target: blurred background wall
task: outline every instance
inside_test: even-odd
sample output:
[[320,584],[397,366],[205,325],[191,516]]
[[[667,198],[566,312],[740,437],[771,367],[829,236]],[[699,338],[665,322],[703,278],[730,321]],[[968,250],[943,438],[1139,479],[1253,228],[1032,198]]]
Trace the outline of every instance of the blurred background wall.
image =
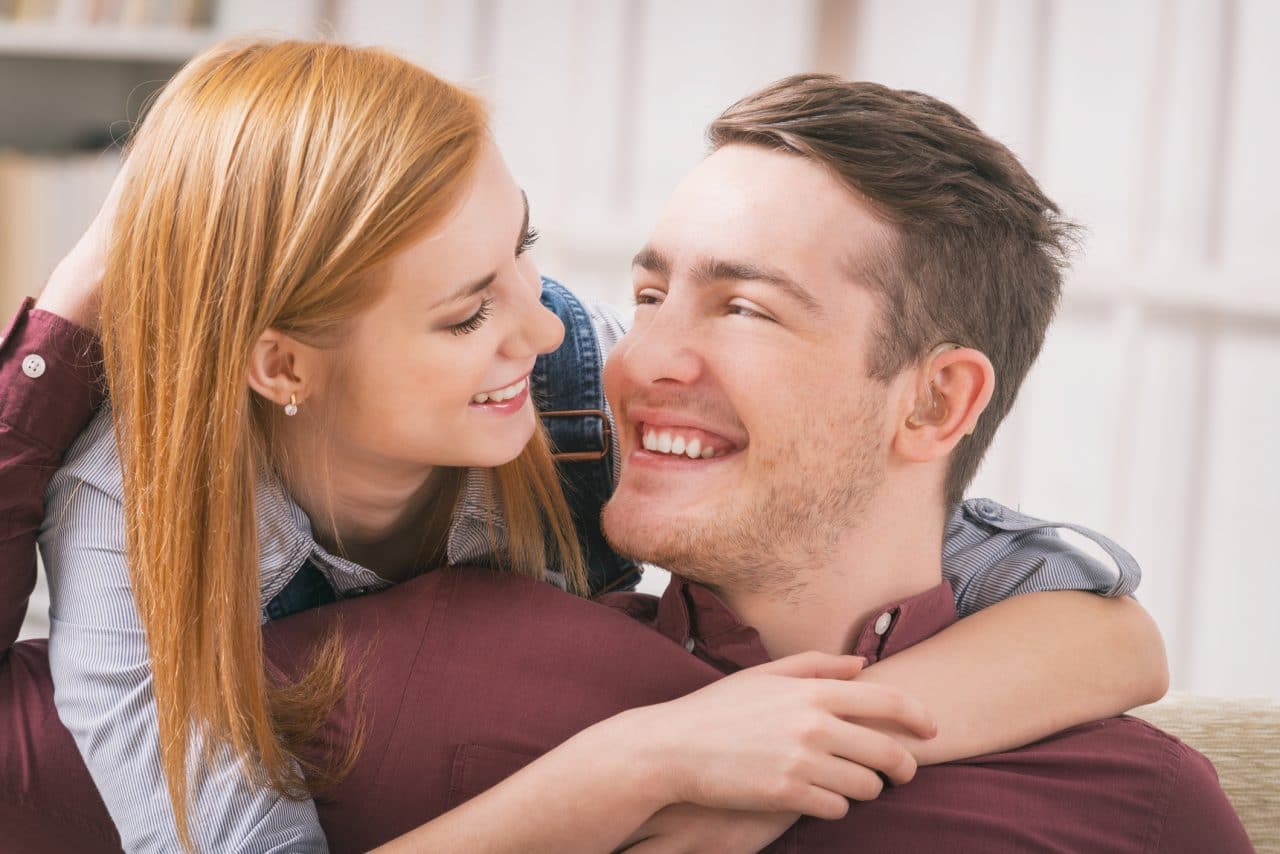
[[[589,295],[628,308],[628,263],[679,177],[703,155],[703,128],[718,111],[754,88],[789,73],[815,69],[925,91],[951,101],[1012,148],[1089,235],[1046,347],[973,490],[1044,517],[1076,521],[1108,533],[1131,549],[1146,570],[1139,596],[1165,630],[1175,689],[1280,696],[1280,574],[1268,531],[1280,512],[1280,394],[1280,279],[1270,252],[1280,236],[1280,55],[1280,4],[1266,0],[378,0],[0,0],[0,310],[7,316],[23,294],[33,293],[90,217],[116,166],[112,155],[97,153],[135,117],[144,97],[201,47],[229,34],[263,32],[382,45],[486,93],[499,141],[532,202],[542,268]],[[36,600],[27,633],[43,634],[46,603]]]

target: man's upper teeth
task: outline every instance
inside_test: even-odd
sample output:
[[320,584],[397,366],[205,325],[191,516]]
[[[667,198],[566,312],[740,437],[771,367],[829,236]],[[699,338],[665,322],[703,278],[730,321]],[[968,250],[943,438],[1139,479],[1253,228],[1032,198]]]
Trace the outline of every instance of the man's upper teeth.
[[482,404],[490,401],[497,402],[502,402],[513,398],[523,390],[526,384],[526,379],[522,379],[517,382],[507,387],[492,392],[476,394],[471,400],[475,403]]
[[682,455],[692,459],[710,459],[717,455],[712,447],[703,447],[700,439],[696,437],[689,439],[678,433],[668,430],[645,429],[643,437],[643,446],[647,451],[673,455]]

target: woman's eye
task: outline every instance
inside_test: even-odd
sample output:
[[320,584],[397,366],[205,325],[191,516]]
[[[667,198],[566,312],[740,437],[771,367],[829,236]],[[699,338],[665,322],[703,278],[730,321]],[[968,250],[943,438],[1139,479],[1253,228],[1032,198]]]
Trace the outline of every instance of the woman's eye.
[[530,226],[523,237],[516,255],[519,257],[528,251],[532,249],[539,239],[540,234],[536,228]]
[[481,326],[491,315],[493,300],[486,297],[475,314],[463,322],[448,327],[449,331],[456,335],[464,335],[473,332]]
[[646,288],[639,291],[635,294],[634,300],[636,307],[647,305],[657,305],[661,303],[664,297],[662,292],[652,288]]

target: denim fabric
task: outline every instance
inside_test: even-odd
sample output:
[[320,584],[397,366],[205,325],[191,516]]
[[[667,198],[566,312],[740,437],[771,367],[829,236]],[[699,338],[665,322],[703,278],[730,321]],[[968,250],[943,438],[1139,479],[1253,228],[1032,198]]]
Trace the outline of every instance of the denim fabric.
[[607,414],[602,375],[603,363],[599,342],[588,310],[574,294],[558,282],[544,277],[542,303],[563,321],[566,335],[559,349],[538,359],[532,377],[534,397],[556,454],[558,468],[586,562],[591,593],[633,589],[641,576],[635,563],[614,553],[604,538],[600,522],[601,510],[614,489],[612,430]]
[[277,595],[267,604],[265,611],[269,620],[276,620],[304,610],[331,603],[337,600],[336,593],[321,571],[308,560]]

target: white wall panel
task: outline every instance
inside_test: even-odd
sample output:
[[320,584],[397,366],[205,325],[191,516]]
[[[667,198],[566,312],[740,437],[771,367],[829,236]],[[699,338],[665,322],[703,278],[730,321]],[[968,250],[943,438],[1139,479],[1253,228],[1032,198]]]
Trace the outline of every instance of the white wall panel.
[[1276,159],[1280,146],[1280,94],[1276,93],[1280,75],[1280,5],[1270,0],[1238,0],[1239,16],[1234,33],[1234,62],[1226,145],[1226,199],[1222,228],[1225,263],[1231,267],[1272,271],[1274,278],[1276,237],[1280,232],[1280,171]]
[[1230,6],[1214,0],[1175,0],[1168,4],[1163,42],[1158,49],[1159,75],[1153,95],[1158,113],[1157,133],[1150,146],[1157,167],[1150,175],[1154,180],[1142,195],[1150,210],[1143,212],[1143,224],[1150,230],[1139,233],[1139,251],[1145,261],[1169,267],[1205,266],[1216,251],[1216,218],[1221,215],[1221,147],[1225,132],[1221,121],[1227,112],[1222,98],[1226,90],[1227,46]]
[[1280,620],[1276,619],[1276,604],[1280,599],[1280,563],[1273,544],[1277,515],[1280,511],[1280,454],[1275,453],[1276,437],[1280,435],[1280,396],[1275,395],[1273,378],[1280,375],[1280,344],[1273,332],[1240,331],[1219,338],[1210,365],[1214,382],[1210,396],[1202,404],[1211,414],[1201,534],[1197,558],[1202,570],[1194,591],[1197,620],[1190,638],[1191,658],[1190,681],[1201,691],[1213,693],[1247,693],[1280,695],[1280,665],[1273,654],[1280,648]]
[[1159,0],[1057,0],[1052,4],[1045,97],[1044,153],[1038,175],[1049,194],[1063,206],[1067,214],[1089,227],[1088,262],[1097,266],[1129,262],[1136,254],[1142,209],[1139,190],[1150,182],[1145,176],[1151,159],[1154,76],[1161,7]]
[[974,49],[980,0],[958,0],[941,4],[930,0],[865,0],[859,7],[858,27],[854,35],[852,76],[856,79],[867,79],[897,88],[911,89],[928,93],[947,101],[964,111],[971,109],[974,86],[973,71],[975,64]]
[[652,223],[676,183],[705,154],[704,131],[709,122],[731,103],[760,86],[810,66],[813,38],[813,2],[777,0],[707,0],[694,4],[673,0],[652,0],[644,6],[642,31],[631,35],[640,39],[639,67],[641,71],[636,100],[636,165],[629,191],[637,220]]
[[1140,341],[1136,373],[1140,379],[1123,389],[1130,403],[1117,426],[1120,450],[1119,469],[1103,487],[1115,493],[1114,522],[1109,521],[1107,530],[1136,556],[1145,571],[1138,597],[1164,630],[1174,688],[1183,690],[1193,686],[1190,670],[1191,634],[1199,620],[1194,594],[1199,568],[1193,540],[1203,487],[1201,467],[1194,462],[1201,458],[1207,412],[1196,391],[1206,389],[1208,365],[1204,364],[1209,336],[1186,317],[1152,321]]
[[1043,102],[1044,38],[1047,13],[1047,3],[1022,0],[980,0],[976,8],[976,31],[973,36],[974,51],[971,77],[973,90],[968,97],[968,113],[983,130],[1006,145],[1034,172],[1041,153],[1041,133],[1045,106]]
[[482,29],[486,22],[483,16],[487,4],[466,0],[341,0],[336,6],[336,20],[329,22],[337,36],[348,42],[385,47],[447,78],[463,82],[473,82],[478,73],[479,47],[486,36]]
[[1116,367],[1121,348],[1107,322],[1096,313],[1062,315],[1050,331],[1044,349],[1016,403],[1021,421],[1021,443],[1016,492],[1022,504],[1036,514],[1075,520],[1092,527],[1106,528],[1109,499],[1107,487],[1116,438]]

